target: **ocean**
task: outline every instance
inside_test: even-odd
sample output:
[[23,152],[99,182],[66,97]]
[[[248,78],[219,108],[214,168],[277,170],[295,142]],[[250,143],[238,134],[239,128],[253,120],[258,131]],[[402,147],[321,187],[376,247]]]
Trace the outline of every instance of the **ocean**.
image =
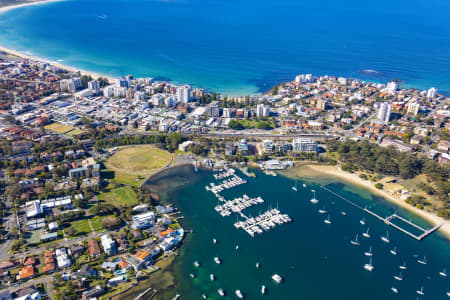
[[[296,181],[282,176],[272,177],[256,171],[257,178],[249,178],[239,173],[248,183],[221,193],[227,200],[246,194],[251,197],[261,196],[266,202],[244,210],[245,215],[255,216],[269,207],[276,208],[290,216],[293,222],[279,226],[258,236],[253,237],[233,226],[237,216],[222,217],[213,209],[218,202],[213,194],[205,190],[205,185],[215,181],[211,171],[201,170],[195,174],[190,166],[169,171],[149,186],[153,190],[158,190],[163,201],[173,204],[185,216],[181,221],[184,228],[193,232],[187,233],[174,264],[175,285],[159,299],[170,299],[178,293],[185,299],[200,299],[203,293],[210,299],[224,299],[217,294],[217,288],[222,288],[228,298],[235,299],[234,291],[238,289],[242,291],[246,299],[311,299],[319,300],[338,299],[416,299],[418,290],[423,286],[424,295],[419,298],[433,300],[448,299],[446,292],[450,291],[449,279],[438,274],[446,267],[450,268],[450,242],[438,231],[422,241],[418,241],[355,208],[321,188],[320,184],[327,184],[328,188],[362,206],[366,206],[382,216],[387,216],[395,212],[425,227],[431,226],[426,221],[361,188],[324,177],[314,182],[299,178],[297,193],[291,189]],[[372,246],[374,272],[366,271],[362,266],[370,261],[365,254]],[[282,284],[275,284],[270,277],[276,273],[283,278]],[[320,203],[315,205],[310,202],[313,188]],[[349,242],[359,233],[360,246],[354,246]],[[386,244],[379,238],[389,232],[390,243]],[[426,255],[427,265],[422,265],[416,261]],[[370,227],[370,239],[361,236]],[[261,295],[261,285],[266,285],[266,295]],[[220,266],[213,261],[216,256],[222,260]],[[318,209],[325,209],[328,214],[319,214]],[[402,271],[402,281],[394,279]],[[405,261],[407,270],[398,269]],[[331,224],[323,223],[329,214]],[[389,253],[396,246],[397,256]],[[390,290],[395,286],[400,293],[396,294]],[[212,282],[209,277],[211,273],[217,278]],[[362,218],[367,222],[364,226],[359,223]],[[199,261],[200,267],[194,267],[194,261]],[[260,267],[256,269],[256,262],[260,262]],[[190,277],[191,272],[196,278]]]
[[243,95],[267,91],[275,84],[291,80],[300,72],[321,75],[350,76],[378,82],[386,82],[394,78],[401,79],[404,87],[427,89],[434,86],[441,92],[450,92],[450,2],[445,0],[381,0],[374,2],[351,0],[334,1],[330,0],[313,1],[297,0],[226,0],[67,0],[11,10],[0,16],[0,45],[90,71],[112,76],[132,74],[136,76],[171,80],[177,83],[186,83],[231,95]]

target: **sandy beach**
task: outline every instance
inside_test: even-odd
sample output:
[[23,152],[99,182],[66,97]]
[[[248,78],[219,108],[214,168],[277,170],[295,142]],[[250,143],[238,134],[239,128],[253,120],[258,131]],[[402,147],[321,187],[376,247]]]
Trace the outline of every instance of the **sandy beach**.
[[[32,55],[30,55],[11,49],[5,47],[0,45],[0,51],[3,52],[8,53],[15,56],[41,62],[44,62],[60,68],[73,72],[79,72],[83,75],[89,75],[95,79],[101,78],[108,78],[109,81],[113,81],[115,79],[113,77],[107,76],[93,72],[84,70],[66,65],[62,64],[58,62]],[[39,5],[52,2],[68,1],[66,0],[44,0],[42,1],[37,1],[8,6],[0,7],[0,14],[10,10],[22,7],[34,5]]]
[[401,207],[405,208],[422,217],[435,225],[444,224],[440,227],[439,231],[445,234],[450,240],[450,221],[444,219],[430,212],[413,207],[397,197],[384,190],[377,189],[371,181],[361,179],[357,174],[353,174],[343,171],[337,166],[318,164],[314,164],[299,164],[294,168],[284,172],[287,176],[294,175],[306,178],[316,178],[325,175],[331,177],[335,177],[353,184],[361,186],[368,189],[374,193],[379,195]]

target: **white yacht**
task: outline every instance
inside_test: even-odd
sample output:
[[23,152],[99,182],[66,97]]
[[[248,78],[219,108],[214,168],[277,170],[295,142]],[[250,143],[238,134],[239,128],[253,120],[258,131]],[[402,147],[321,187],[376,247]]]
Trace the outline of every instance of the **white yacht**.
[[236,245],[235,249],[238,250],[239,249],[239,245]]
[[197,260],[196,262],[195,260],[194,265],[194,266],[198,268],[200,265]]
[[236,290],[235,293],[238,298],[243,299],[244,297],[241,291],[240,290]]
[[444,277],[447,277],[446,268],[444,268],[443,271],[439,272],[440,275]]
[[219,295],[223,297],[224,295],[225,297],[225,293],[223,289],[221,288],[220,287],[217,291]]
[[423,259],[418,259],[417,262],[421,264],[426,265],[427,264],[426,260],[426,256],[424,256]]
[[315,194],[314,195],[313,197],[310,201],[311,203],[316,204],[320,201],[316,199],[315,195],[316,191],[314,190],[311,191]]
[[190,277],[193,278],[195,278],[195,275],[192,273],[190,273]]
[[365,220],[363,217],[360,221],[361,226],[362,225],[365,225]]
[[217,242],[217,241],[214,237],[213,239],[213,243],[216,244]]
[[255,264],[256,268],[258,268],[260,267],[260,263],[258,262],[256,262],[256,266]]
[[383,236],[382,235],[381,240],[386,243],[390,243],[389,234],[389,233],[387,230],[386,236]]
[[210,274],[210,280],[213,281],[215,280],[215,278],[214,274]]
[[202,299],[207,299],[208,298],[206,294],[202,294]]
[[370,228],[368,228],[367,231],[362,234],[364,236],[362,237],[369,238],[370,238],[370,236],[369,232]]
[[450,296],[450,292],[448,292],[446,293],[449,298]]
[[265,295],[264,294],[266,293],[266,289],[265,285],[262,285],[261,290],[261,294]]
[[365,256],[373,256],[372,250],[372,246],[370,246],[369,251],[365,252]]
[[423,287],[422,285],[421,289],[416,291],[416,293],[420,295],[424,295]]
[[324,223],[329,224],[331,224],[330,217],[328,214],[328,218],[324,220]]
[[214,260],[216,264],[221,264],[221,260],[217,257],[214,257]]
[[394,278],[399,281],[402,281],[403,280],[401,271],[399,274],[400,275],[395,275]]
[[397,255],[396,245],[395,247],[394,245],[394,249],[391,249],[390,252],[392,255]]
[[364,265],[364,269],[366,269],[368,271],[372,272],[374,270],[374,266],[372,264],[372,257],[370,257],[369,262],[369,263]]
[[301,185],[305,188],[307,187],[306,184]]
[[298,191],[297,186],[297,181],[295,181],[295,186],[292,187],[292,190],[296,192]]
[[341,211],[341,214],[345,216],[347,213],[345,211]]
[[403,265],[399,266],[400,269],[406,270],[407,269],[406,264],[406,260]]
[[354,240],[351,240],[351,244],[354,245],[359,246],[360,244],[358,240],[358,235],[357,233]]
[[276,274],[275,273],[272,277],[273,281],[278,284],[280,284],[282,281],[282,277],[280,275]]
[[396,294],[400,293],[399,292],[397,288],[393,287],[391,287],[391,291]]
[[318,210],[318,211],[320,214],[324,214],[328,212],[325,210],[325,205],[323,208]]

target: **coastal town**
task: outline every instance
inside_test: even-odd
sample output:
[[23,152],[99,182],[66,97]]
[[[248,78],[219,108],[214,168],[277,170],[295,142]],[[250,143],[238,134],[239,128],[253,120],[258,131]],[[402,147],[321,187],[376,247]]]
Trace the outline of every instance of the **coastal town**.
[[[450,98],[431,87],[427,90],[403,88],[400,79],[384,83],[371,83],[352,78],[303,74],[274,87],[266,94],[235,97],[217,94],[200,88],[147,78],[135,78],[131,75],[113,79],[68,70],[53,64],[0,52],[0,178],[2,229],[0,249],[0,299],[109,299],[126,292],[159,271],[158,263],[175,255],[186,232],[178,221],[182,217],[175,207],[158,201],[158,194],[144,186],[148,178],[169,166],[185,163],[223,171],[214,175],[218,181],[231,176],[220,185],[207,186],[216,196],[225,189],[246,183],[227,166],[233,165],[248,176],[252,176],[250,167],[259,168],[271,176],[276,171],[292,167],[296,161],[310,161],[341,165],[344,171],[357,172],[362,179],[382,174],[372,180],[379,189],[394,187],[388,192],[420,210],[427,206],[442,218],[448,219],[450,215],[448,173],[450,162]],[[403,161],[388,171],[388,162],[377,162],[384,167],[358,169],[348,154],[356,141],[391,151]],[[160,162],[147,172],[126,173],[118,158],[123,152],[150,145],[141,152],[156,155],[148,159]],[[406,173],[415,175],[416,166],[407,164],[413,156],[422,164],[440,172],[436,177],[427,173],[428,181],[410,188],[397,182],[397,178],[409,179]],[[234,227],[244,229],[252,236],[275,225],[291,221],[276,209],[260,223],[236,223]],[[221,215],[240,213],[240,208],[264,202],[261,198],[252,199],[245,195],[215,208]],[[426,201],[432,196],[439,200],[438,207]],[[340,154],[340,158],[332,157],[331,152]]]

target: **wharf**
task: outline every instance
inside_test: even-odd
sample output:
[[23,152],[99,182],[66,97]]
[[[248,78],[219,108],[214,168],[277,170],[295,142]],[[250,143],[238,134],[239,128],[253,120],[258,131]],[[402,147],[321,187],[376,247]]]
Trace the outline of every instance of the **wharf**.
[[[355,207],[360,209],[368,214],[373,216],[382,221],[386,224],[402,232],[415,239],[420,241],[440,228],[444,224],[439,224],[430,229],[426,229],[402,217],[395,213],[387,217],[383,217],[379,215],[367,208],[361,206],[351,201],[331,190],[326,187],[326,185],[321,185],[321,188],[329,192],[339,198],[345,201]],[[423,233],[419,235],[416,235],[411,232],[392,222],[394,219],[398,219],[417,229]]]

